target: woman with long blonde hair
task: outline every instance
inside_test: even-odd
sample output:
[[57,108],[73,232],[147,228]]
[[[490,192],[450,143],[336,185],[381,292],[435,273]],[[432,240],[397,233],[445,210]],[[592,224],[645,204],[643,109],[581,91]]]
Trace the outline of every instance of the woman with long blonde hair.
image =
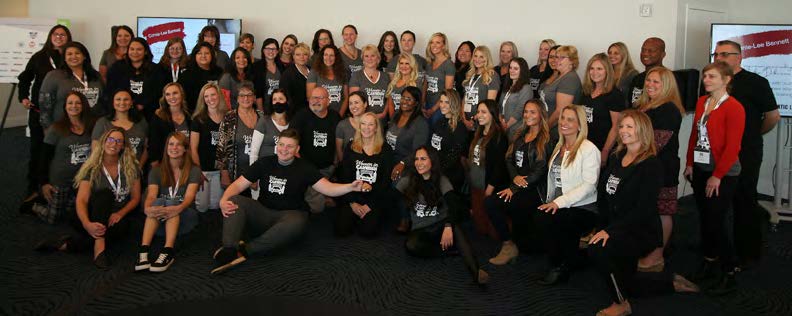
[[612,66],[614,71],[614,74],[613,78],[617,88],[625,95],[628,91],[634,77],[640,73],[636,70],[627,47],[623,42],[617,42],[609,45],[607,52],[608,59]]
[[395,71],[386,91],[388,117],[392,118],[399,109],[400,106],[401,94],[405,87],[409,86],[418,87],[425,94],[425,88],[423,78],[419,76],[419,66],[414,56],[408,53],[401,53],[398,57],[393,59],[398,62],[397,63]]
[[446,35],[438,32],[431,36],[426,49],[427,66],[425,72],[425,102],[418,107],[422,112],[423,116],[428,119],[432,126],[441,116],[439,112],[439,106],[436,104],[441,92],[447,89],[452,89],[454,85],[454,76],[456,71],[448,49],[448,40]]
[[[478,105],[485,100],[496,100],[498,92],[500,88],[500,76],[493,68],[492,56],[487,46],[481,45],[474,49],[469,69],[463,82],[464,91],[463,102],[463,121],[468,130],[473,130],[475,126],[473,116],[476,114]],[[496,117],[497,122],[500,126],[500,117]]]
[[227,106],[220,87],[215,83],[207,83],[200,91],[195,113],[193,114],[190,135],[190,144],[189,148],[192,161],[202,172],[206,182],[201,187],[196,197],[196,206],[198,211],[205,212],[210,209],[215,211],[219,210],[219,200],[222,194],[220,183],[220,171],[215,167],[217,147],[219,141],[220,125],[227,110]]
[[601,150],[601,162],[604,166],[616,142],[617,136],[617,122],[619,118],[619,114],[624,108],[624,96],[615,86],[616,81],[614,77],[613,70],[606,54],[600,53],[593,56],[588,62],[583,83],[583,95],[580,103],[585,107],[589,129],[588,139]]
[[553,69],[549,65],[549,54],[552,47],[556,46],[556,42],[551,39],[545,39],[540,42],[538,50],[538,55],[537,62],[530,70],[530,78],[529,82],[534,96],[539,96],[538,92],[539,86],[553,74]]

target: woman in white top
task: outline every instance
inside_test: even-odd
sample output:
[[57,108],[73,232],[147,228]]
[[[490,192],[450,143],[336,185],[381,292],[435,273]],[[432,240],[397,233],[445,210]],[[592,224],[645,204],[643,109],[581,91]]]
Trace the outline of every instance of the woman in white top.
[[547,230],[548,252],[551,269],[539,283],[545,285],[551,285],[568,280],[571,267],[579,262],[578,246],[580,235],[591,231],[595,226],[598,218],[596,205],[597,197],[596,187],[600,168],[600,152],[594,144],[587,140],[587,127],[585,110],[581,106],[569,105],[562,109],[559,121],[559,139],[551,157],[548,170],[546,203],[538,207],[540,226]]

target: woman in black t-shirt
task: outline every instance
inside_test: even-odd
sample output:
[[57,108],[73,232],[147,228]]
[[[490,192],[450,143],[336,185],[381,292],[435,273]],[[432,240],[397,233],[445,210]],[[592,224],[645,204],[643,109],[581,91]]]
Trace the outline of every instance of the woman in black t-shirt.
[[207,83],[212,82],[217,82],[223,74],[223,70],[216,65],[216,53],[211,45],[207,43],[199,43],[194,47],[190,56],[190,63],[186,71],[181,74],[177,82],[181,84],[185,92],[184,97],[186,99],[188,108],[191,114],[195,107],[200,89]]
[[583,96],[580,103],[585,108],[589,130],[588,140],[595,144],[601,152],[601,164],[605,165],[611,150],[616,142],[617,135],[617,121],[620,113],[624,108],[623,96],[617,88],[613,70],[607,56],[603,52],[595,55],[589,60],[583,84]]
[[454,65],[456,70],[454,78],[455,88],[458,93],[460,98],[464,97],[464,93],[465,91],[462,82],[464,81],[466,74],[470,67],[470,63],[475,46],[471,41],[464,41],[459,45],[457,50],[455,54],[455,58]]
[[213,83],[208,83],[201,90],[195,113],[193,113],[190,136],[190,153],[193,163],[202,171],[205,181],[196,197],[196,207],[199,212],[204,212],[210,209],[219,210],[219,200],[223,192],[220,185],[220,172],[215,166],[217,146],[219,142],[220,124],[226,112],[227,107],[219,86]]
[[160,108],[155,112],[150,125],[149,139],[148,146],[149,160],[152,167],[158,166],[165,147],[167,135],[174,131],[179,131],[189,137],[190,131],[190,119],[188,115],[187,105],[184,98],[184,91],[179,83],[169,83],[163,89],[163,95],[160,101]]
[[144,116],[149,120],[158,106],[157,102],[162,92],[161,87],[166,83],[162,72],[159,66],[152,63],[152,53],[148,44],[144,38],[136,37],[130,42],[127,55],[124,59],[118,61],[109,68],[106,77],[106,88],[105,95],[110,95],[120,89],[129,89],[132,93],[134,104],[137,110],[144,114]]
[[556,45],[555,41],[551,39],[545,39],[540,42],[538,53],[537,64],[530,68],[530,86],[533,91],[533,96],[538,96],[539,86],[553,74],[553,70],[549,65],[549,60],[548,58],[550,49]]
[[453,187],[457,192],[461,192],[465,181],[465,173],[462,163],[462,158],[466,150],[468,136],[468,132],[462,123],[461,116],[461,102],[457,92],[451,89],[447,89],[441,93],[438,103],[443,116],[432,128],[432,133],[429,140],[431,147],[438,151],[439,157],[439,165],[443,174],[447,175]]

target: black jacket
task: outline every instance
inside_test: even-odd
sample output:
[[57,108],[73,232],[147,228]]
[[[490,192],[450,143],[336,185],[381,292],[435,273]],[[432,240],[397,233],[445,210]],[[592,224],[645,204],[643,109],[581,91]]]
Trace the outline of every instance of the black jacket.
[[47,73],[55,69],[57,65],[61,64],[62,56],[57,50],[44,50],[42,49],[32,55],[25,68],[18,76],[18,99],[20,102],[24,99],[28,99],[37,106],[40,87]]

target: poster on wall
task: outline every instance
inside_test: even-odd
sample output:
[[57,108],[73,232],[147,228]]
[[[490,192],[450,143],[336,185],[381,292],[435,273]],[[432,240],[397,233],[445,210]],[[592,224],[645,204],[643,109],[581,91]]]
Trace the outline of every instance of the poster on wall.
[[49,31],[54,25],[58,24],[70,26],[70,21],[65,19],[47,18],[0,18],[0,38],[4,39],[0,43],[0,83],[18,83],[17,77],[24,69],[32,55],[42,49],[47,40],[47,36]]
[[782,116],[792,117],[792,25],[727,24],[712,24],[712,36],[711,51],[714,51],[717,42],[723,40],[731,40],[741,44],[742,48],[742,67],[763,76],[768,80],[773,91]]
[[189,54],[197,43],[199,33],[206,25],[213,25],[217,27],[220,32],[221,49],[230,55],[233,50],[237,45],[238,39],[241,33],[241,19],[199,18],[156,17],[137,17],[137,36],[145,38],[151,47],[154,62],[157,63],[164,53],[168,40],[175,37],[182,37],[185,43],[187,49],[186,54]]

